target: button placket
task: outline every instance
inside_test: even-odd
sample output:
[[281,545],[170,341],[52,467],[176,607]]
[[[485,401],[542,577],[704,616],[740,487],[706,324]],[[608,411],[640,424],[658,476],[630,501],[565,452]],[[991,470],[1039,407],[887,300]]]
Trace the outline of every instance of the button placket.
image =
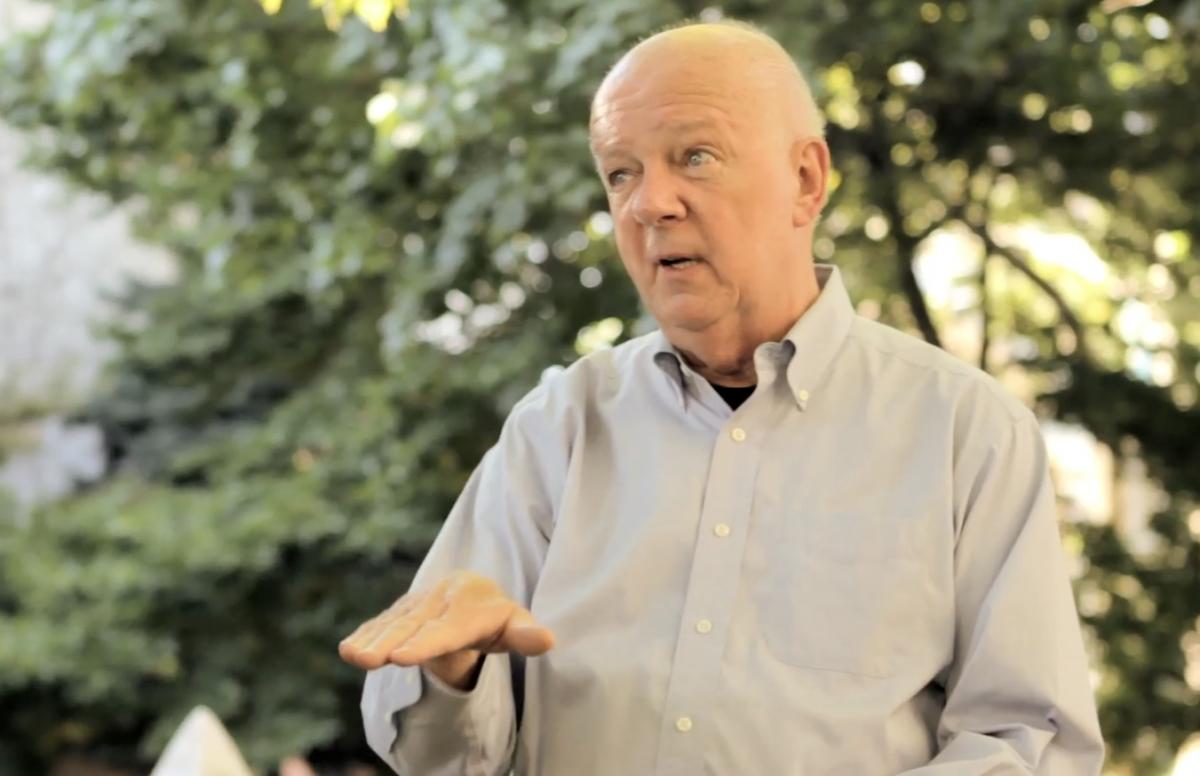
[[761,454],[761,444],[755,436],[772,410],[772,402],[746,402],[731,423],[718,425],[700,519],[711,533],[695,536],[693,562],[682,614],[676,634],[677,644],[666,693],[657,766],[661,773],[689,773],[698,771],[701,752],[694,746],[701,741],[683,733],[700,734],[690,711],[713,708],[712,683],[703,679],[719,672],[738,588],[737,582],[746,535],[737,525],[748,525]]

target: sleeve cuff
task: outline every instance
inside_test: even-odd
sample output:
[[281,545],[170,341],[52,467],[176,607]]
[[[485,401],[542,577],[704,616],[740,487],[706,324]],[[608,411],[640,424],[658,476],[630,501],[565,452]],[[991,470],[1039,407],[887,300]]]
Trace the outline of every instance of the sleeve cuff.
[[361,704],[361,709],[365,733],[369,746],[386,760],[397,737],[396,715],[421,700],[422,686],[418,669],[389,665],[367,672]]
[[[422,687],[422,697],[437,696],[444,699],[466,700],[473,696],[480,686],[482,679],[482,671],[486,669],[486,665],[480,669],[480,674],[472,690],[461,690],[453,687],[446,683],[423,665],[419,669]],[[487,661],[486,655],[483,660]]]
[[461,764],[454,758],[466,758],[471,762],[498,762],[511,755],[515,734],[515,724],[512,706],[509,655],[491,654],[485,657],[476,686],[467,692],[450,687],[424,668],[389,666],[369,672],[363,699],[363,715],[368,744],[400,774],[434,773],[431,763],[457,762],[455,773]]

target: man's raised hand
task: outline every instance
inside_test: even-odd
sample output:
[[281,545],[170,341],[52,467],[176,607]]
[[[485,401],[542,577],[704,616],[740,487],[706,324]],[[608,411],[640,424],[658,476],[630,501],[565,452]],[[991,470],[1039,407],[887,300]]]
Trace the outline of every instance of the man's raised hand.
[[374,669],[390,663],[404,666],[423,665],[448,684],[464,690],[473,684],[475,672],[483,655],[489,652],[514,652],[526,656],[542,655],[554,646],[554,634],[538,624],[528,610],[510,599],[494,581],[469,571],[455,571],[428,590],[409,592],[380,614],[364,623],[339,644],[339,654],[345,661],[364,669]]

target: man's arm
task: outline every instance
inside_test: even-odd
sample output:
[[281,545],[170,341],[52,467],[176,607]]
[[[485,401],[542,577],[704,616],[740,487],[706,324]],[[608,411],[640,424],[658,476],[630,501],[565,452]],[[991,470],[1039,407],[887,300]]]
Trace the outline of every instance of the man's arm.
[[[550,541],[554,507],[566,468],[565,429],[551,427],[546,388],[536,389],[513,410],[496,445],[485,456],[464,489],[414,579],[410,591],[431,591],[422,605],[436,610],[416,632],[404,633],[405,605],[418,594],[411,592],[392,607],[391,623],[366,624],[342,645],[343,656],[361,665],[388,663],[367,673],[362,700],[364,727],[369,746],[399,774],[425,776],[509,773],[517,734],[510,657],[503,651],[514,647],[524,654],[537,654],[548,649],[545,629],[522,633],[523,625],[536,625],[526,612]],[[499,644],[474,643],[482,662],[473,672],[454,667],[455,654],[444,665],[430,659],[450,648],[462,654],[451,642],[482,621],[486,630],[511,619]],[[474,577],[498,586],[493,596],[447,591],[447,579]],[[375,642],[373,661],[362,660],[363,645],[372,641],[371,629],[389,635]],[[490,641],[482,631],[470,638]],[[392,648],[400,643],[409,648],[407,653]],[[475,574],[454,574],[464,568]],[[387,611],[374,620],[389,618]]]
[[509,773],[515,748],[516,731],[509,658],[507,654],[490,654],[485,659],[476,685],[469,690],[461,690],[446,684],[426,668],[389,665],[370,672],[365,683],[361,706],[367,743],[400,776],[460,776],[465,773],[498,776]]
[[929,765],[908,771],[901,776],[982,776],[986,774],[1036,774],[1040,776],[1094,776],[1101,771],[1103,750],[1082,639],[1062,551],[1045,448],[1033,415],[1014,422],[1005,434],[963,464],[968,470],[955,472],[961,518],[955,553],[956,635],[955,659],[945,678],[946,703],[938,728],[939,753]]

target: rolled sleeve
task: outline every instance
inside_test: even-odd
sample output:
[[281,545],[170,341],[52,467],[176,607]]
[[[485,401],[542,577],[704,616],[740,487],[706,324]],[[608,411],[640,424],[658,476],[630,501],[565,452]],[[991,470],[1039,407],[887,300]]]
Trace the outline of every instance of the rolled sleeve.
[[[557,493],[561,489],[566,456],[565,425],[551,420],[551,398],[545,388],[538,388],[517,405],[506,422],[499,441],[485,456],[470,478],[413,580],[413,589],[428,588],[456,569],[468,569],[492,579],[514,600],[528,607],[547,551]],[[486,656],[476,686],[469,692],[454,690],[423,669],[386,666],[367,674],[361,704],[365,734],[371,748],[401,776],[495,776],[508,773],[514,756],[518,713],[513,677],[514,661],[502,653]]]
[[515,745],[515,727],[505,710],[511,706],[512,691],[508,656],[494,653],[486,657],[475,688],[467,692],[451,687],[423,668],[384,667],[370,673],[364,689],[362,708],[368,745],[400,776],[497,776],[508,773]]

